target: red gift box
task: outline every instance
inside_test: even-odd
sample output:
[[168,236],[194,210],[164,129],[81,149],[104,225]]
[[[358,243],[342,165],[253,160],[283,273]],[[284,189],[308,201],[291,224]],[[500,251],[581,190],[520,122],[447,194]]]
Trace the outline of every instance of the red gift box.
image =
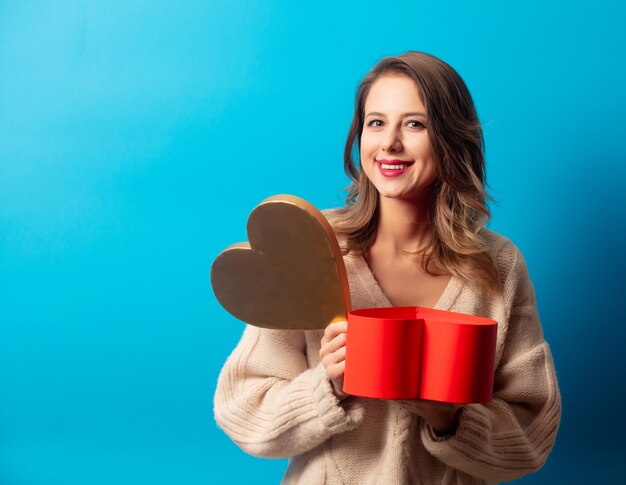
[[482,317],[421,307],[393,307],[356,310],[349,312],[346,351],[346,362],[343,388],[346,393],[364,397],[394,399],[423,399],[455,403],[485,403],[492,399],[497,328],[497,322]]

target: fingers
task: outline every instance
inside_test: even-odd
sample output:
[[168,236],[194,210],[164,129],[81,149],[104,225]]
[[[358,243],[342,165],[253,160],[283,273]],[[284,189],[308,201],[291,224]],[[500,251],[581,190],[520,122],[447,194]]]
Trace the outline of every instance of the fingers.
[[345,368],[346,342],[347,321],[340,321],[330,324],[325,330],[324,335],[321,341],[321,345],[319,355],[328,376],[334,383],[340,383],[343,379]]
[[340,349],[345,347],[347,339],[347,333],[341,333],[336,335],[332,340],[324,344],[322,344],[325,348],[325,353],[332,353]]
[[327,326],[324,332],[324,335],[321,341],[322,344],[329,342],[335,338],[338,334],[347,332],[347,321],[343,320],[343,321],[334,322]]
[[319,353],[321,359],[324,361],[325,365],[334,363],[345,359],[345,349],[347,338],[347,322],[344,321],[330,324],[325,331],[324,336],[321,341],[321,345]]
[[[321,345],[319,353],[320,357],[322,360],[342,349],[344,349],[340,355],[345,359],[345,348],[347,336],[347,321],[340,321],[328,325],[324,332],[324,335],[321,340]],[[339,359],[335,357],[328,362],[332,364],[344,359]]]
[[344,346],[339,347],[335,350],[331,352],[326,352],[322,359],[326,363],[324,364],[330,365],[345,361],[346,349],[345,344]]
[[341,363],[345,362],[346,350],[345,343],[333,350],[329,349],[332,344],[340,345],[333,340],[333,342],[323,345],[320,350],[320,357],[322,362],[324,366],[327,370],[332,366]]

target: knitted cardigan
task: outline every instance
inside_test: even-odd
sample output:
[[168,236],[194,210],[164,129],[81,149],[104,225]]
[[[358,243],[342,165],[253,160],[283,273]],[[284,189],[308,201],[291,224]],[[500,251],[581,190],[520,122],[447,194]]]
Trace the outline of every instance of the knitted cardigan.
[[[459,415],[459,426],[454,435],[441,437],[420,417],[391,400],[370,399],[351,396],[340,403],[335,396],[318,354],[323,331],[270,330],[247,326],[240,341],[221,371],[214,399],[215,420],[224,431],[244,452],[261,457],[290,457],[283,484],[481,484],[512,480],[539,469],[545,462],[555,442],[561,414],[561,400],[550,349],[543,336],[534,293],[523,256],[510,240],[487,229],[482,229],[499,273],[498,291],[474,290],[453,275],[435,308],[488,317],[498,322],[493,400],[489,403],[465,405]],[[362,256],[350,254],[344,257],[349,280],[353,309],[392,306]]]

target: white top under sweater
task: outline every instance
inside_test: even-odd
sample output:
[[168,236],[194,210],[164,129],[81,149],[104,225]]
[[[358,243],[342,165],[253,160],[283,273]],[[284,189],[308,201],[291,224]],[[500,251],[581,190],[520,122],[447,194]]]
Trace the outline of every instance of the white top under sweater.
[[[214,399],[215,420],[227,435],[246,452],[259,457],[290,457],[283,483],[312,485],[321,484],[481,484],[512,480],[539,469],[545,462],[555,442],[561,414],[561,399],[550,349],[543,336],[533,289],[523,256],[510,240],[488,229],[482,229],[499,272],[499,290],[475,292],[454,275],[434,308],[482,316],[498,321],[494,390],[492,403],[464,405],[456,434],[440,438],[424,420],[393,401],[351,397],[340,403],[335,396],[318,354],[323,330],[307,331],[268,330],[247,325],[240,341],[221,371]],[[363,257],[351,254],[344,257],[349,280],[353,309],[391,306]]]

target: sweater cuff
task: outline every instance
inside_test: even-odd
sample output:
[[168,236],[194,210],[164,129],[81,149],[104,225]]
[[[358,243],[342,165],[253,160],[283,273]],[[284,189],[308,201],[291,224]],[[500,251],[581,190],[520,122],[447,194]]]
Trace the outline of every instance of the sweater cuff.
[[313,398],[320,418],[325,427],[335,434],[347,431],[356,427],[362,420],[364,416],[364,408],[363,404],[353,397],[348,397],[341,401],[337,397],[333,391],[331,382],[321,362],[313,370]]

